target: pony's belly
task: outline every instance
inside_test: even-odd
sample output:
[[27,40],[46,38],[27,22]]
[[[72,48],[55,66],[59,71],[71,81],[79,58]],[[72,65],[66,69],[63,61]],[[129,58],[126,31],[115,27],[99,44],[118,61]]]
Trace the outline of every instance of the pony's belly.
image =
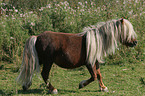
[[79,62],[79,60],[77,59],[71,59],[71,60],[66,57],[62,56],[58,56],[58,58],[57,56],[54,62],[54,63],[60,67],[69,69],[73,69],[81,66],[85,64],[83,62]]

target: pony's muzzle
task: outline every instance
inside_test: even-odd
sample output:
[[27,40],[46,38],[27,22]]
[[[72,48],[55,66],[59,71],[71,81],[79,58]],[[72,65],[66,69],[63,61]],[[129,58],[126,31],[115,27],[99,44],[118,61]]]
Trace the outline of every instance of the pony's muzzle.
[[137,45],[137,41],[136,40],[132,42],[128,45],[131,47],[133,47]]
[[133,47],[137,45],[137,41],[136,40],[129,42],[125,42],[124,45],[126,45],[128,47]]
[[137,46],[135,45],[137,45],[137,41],[133,41],[133,45]]

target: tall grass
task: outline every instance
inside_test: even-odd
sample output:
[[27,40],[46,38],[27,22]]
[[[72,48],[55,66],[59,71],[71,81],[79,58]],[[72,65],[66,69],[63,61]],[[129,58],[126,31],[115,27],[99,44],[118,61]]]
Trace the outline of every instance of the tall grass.
[[83,32],[82,31],[82,29],[86,26],[92,25],[98,22],[119,18],[123,17],[129,20],[133,25],[136,32],[138,36],[138,45],[134,48],[129,48],[129,49],[123,46],[120,46],[114,55],[110,55],[106,59],[107,62],[104,64],[121,64],[125,62],[132,63],[134,63],[139,62],[145,60],[145,48],[144,50],[145,44],[144,45],[145,40],[145,36],[144,34],[145,30],[144,26],[145,22],[145,1],[143,0],[99,0],[85,0],[87,1],[81,0],[81,2],[68,0],[66,1],[62,0],[58,1],[44,0],[43,1],[39,0],[29,0],[18,0],[20,1],[15,0],[11,0],[6,2],[1,2],[0,31],[0,60],[2,60],[10,62],[20,63],[22,58],[23,48],[26,41],[29,36],[33,35],[37,35],[47,30],[58,32],[73,33]]

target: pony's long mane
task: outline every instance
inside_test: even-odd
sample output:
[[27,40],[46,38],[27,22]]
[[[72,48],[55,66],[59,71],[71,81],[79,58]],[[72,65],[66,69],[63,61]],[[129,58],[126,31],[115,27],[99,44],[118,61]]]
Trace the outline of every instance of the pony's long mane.
[[120,18],[119,20],[109,20],[111,21],[97,23],[96,25],[91,25],[90,27],[86,27],[84,28],[82,33],[80,33],[78,34],[82,36],[86,36],[86,44],[87,62],[93,66],[95,65],[96,60],[101,63],[103,63],[103,56],[106,56],[107,54],[114,53],[117,46],[117,41],[124,42],[128,41],[136,37],[136,33],[134,32],[132,24],[127,20],[125,19],[121,19],[123,20],[122,22]]

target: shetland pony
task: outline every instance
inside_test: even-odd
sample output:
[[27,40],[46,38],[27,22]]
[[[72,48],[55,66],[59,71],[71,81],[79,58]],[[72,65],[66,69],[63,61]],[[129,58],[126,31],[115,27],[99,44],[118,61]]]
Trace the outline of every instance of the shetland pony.
[[69,33],[54,32],[48,31],[44,32],[37,36],[31,36],[26,42],[23,54],[23,59],[19,76],[17,77],[17,81],[22,85],[23,89],[23,90],[27,90],[31,85],[32,80],[32,76],[35,70],[38,74],[40,71],[40,65],[43,64],[43,68],[41,73],[42,77],[48,88],[51,94],[52,93],[58,93],[56,87],[55,89],[49,81],[49,74],[51,67],[54,63],[63,68],[71,69],[79,67],[83,65],[85,65],[87,68],[91,76],[88,80],[84,80],[80,82],[79,87],[79,89],[84,87],[86,86],[93,81],[97,80],[98,78],[100,89],[100,90],[108,92],[108,91],[107,87],[103,84],[99,66],[100,65],[98,64],[103,62],[103,56],[105,56],[113,52],[114,53],[117,46],[117,42],[119,42],[124,45],[131,47],[134,47],[137,43],[136,37],[137,37],[132,25],[128,20],[122,18],[117,20],[112,20],[105,22],[101,22],[96,24],[89,27],[84,28],[82,33],[73,34]]

